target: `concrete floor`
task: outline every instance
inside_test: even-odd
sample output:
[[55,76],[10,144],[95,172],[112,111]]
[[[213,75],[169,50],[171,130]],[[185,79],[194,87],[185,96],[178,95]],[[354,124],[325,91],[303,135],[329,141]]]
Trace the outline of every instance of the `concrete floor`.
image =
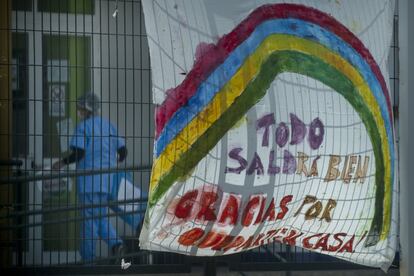
[[[221,276],[221,275],[236,276],[375,276],[380,275],[395,276],[399,275],[399,269],[390,269],[387,274],[380,270],[369,269],[365,270],[353,270],[343,271],[339,270],[329,271],[281,271],[273,272],[269,271],[265,272],[231,272],[226,268],[218,268],[216,275]],[[204,276],[202,267],[194,267],[191,273],[157,274],[139,274],[137,275],[160,276],[184,276],[188,275],[195,276]]]

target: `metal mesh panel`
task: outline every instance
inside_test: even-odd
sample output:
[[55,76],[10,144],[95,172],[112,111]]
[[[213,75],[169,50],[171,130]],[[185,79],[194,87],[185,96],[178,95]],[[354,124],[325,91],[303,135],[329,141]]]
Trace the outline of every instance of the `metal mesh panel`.
[[[36,266],[46,269],[62,267],[61,273],[93,269],[97,273],[111,273],[119,270],[120,256],[116,254],[117,238],[123,241],[124,249],[122,256],[126,262],[133,262],[129,272],[158,272],[189,271],[190,263],[227,264],[233,270],[297,269],[303,265],[308,269],[321,269],[321,264],[326,264],[325,268],[355,268],[356,266],[301,249],[276,243],[237,255],[205,260],[164,253],[153,253],[139,250],[137,233],[144,213],[153,153],[154,109],[151,98],[151,74],[148,46],[140,0],[20,0],[2,2],[1,40],[7,42],[0,45],[6,56],[0,61],[1,70],[10,75],[10,81],[0,83],[1,124],[0,129],[1,142],[8,151],[1,151],[0,160],[0,251],[2,267],[14,269],[20,267],[29,269]],[[393,42],[390,51],[390,81],[395,113],[398,121],[398,16],[396,13]],[[100,111],[88,118],[100,118],[87,123],[78,111],[84,103],[81,97],[89,92],[95,93],[99,98]],[[84,161],[53,169],[53,165],[74,153],[74,144],[88,139],[90,143],[84,149]],[[125,160],[116,160],[121,154],[119,140],[124,140],[127,153]],[[91,253],[82,252],[87,244],[92,244]],[[85,234],[87,222],[93,228],[88,231],[94,236]],[[73,135],[81,128],[81,137]],[[78,264],[93,265],[79,268]],[[92,165],[84,164],[87,158]],[[117,233],[111,236],[111,229]]]

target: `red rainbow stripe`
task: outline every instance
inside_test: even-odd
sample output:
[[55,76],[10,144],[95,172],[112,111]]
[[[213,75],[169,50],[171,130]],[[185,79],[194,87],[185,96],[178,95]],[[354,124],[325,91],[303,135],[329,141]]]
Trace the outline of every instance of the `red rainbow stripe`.
[[368,64],[379,82],[385,97],[391,124],[393,123],[391,103],[387,87],[384,79],[377,64],[372,56],[359,39],[351,32],[334,18],[318,10],[301,5],[295,4],[270,4],[261,6],[254,11],[231,32],[220,39],[216,45],[208,48],[204,54],[210,57],[196,60],[192,70],[188,74],[181,84],[167,93],[167,97],[161,105],[156,108],[156,140],[163,128],[177,110],[186,104],[189,99],[196,93],[198,87],[211,73],[214,69],[226,59],[228,55],[246,39],[248,38],[258,25],[267,20],[278,18],[295,18],[303,20],[319,25],[335,34],[354,48]]

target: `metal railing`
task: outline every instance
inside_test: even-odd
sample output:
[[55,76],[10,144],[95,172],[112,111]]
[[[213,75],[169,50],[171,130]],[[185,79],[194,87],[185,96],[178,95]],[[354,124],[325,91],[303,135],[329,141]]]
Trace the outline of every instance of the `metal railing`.
[[[232,271],[273,271],[306,270],[355,270],[368,268],[331,257],[282,244],[274,243],[246,252],[229,256],[215,257],[188,257],[172,253],[152,252],[144,251],[133,245],[122,257],[133,264],[132,268],[122,272],[133,273],[188,273],[198,266],[207,275],[215,275],[220,266]],[[12,266],[7,268],[7,271],[29,273],[33,272],[33,266],[24,263],[24,242],[28,242],[22,234],[29,228],[66,223],[81,222],[86,218],[79,216],[68,218],[62,218],[37,222],[24,222],[28,217],[58,213],[62,213],[100,207],[112,207],[127,204],[143,204],[147,203],[147,198],[142,197],[134,199],[110,201],[106,204],[90,204],[76,205],[70,204],[66,206],[53,208],[32,210],[17,210],[20,203],[15,206],[10,206],[12,210],[5,215],[0,215],[0,220],[11,219],[20,221],[20,223],[6,226],[0,226],[0,232],[12,230],[18,232],[17,238],[10,243],[1,246],[13,246],[17,262]],[[52,272],[56,274],[73,274],[94,273],[105,274],[120,273],[119,263],[115,263],[117,256],[98,257],[92,262],[86,262],[82,260],[54,265],[46,265],[36,266],[37,272],[45,273]],[[58,179],[69,177],[112,173],[128,171],[148,170],[151,166],[122,169],[110,169],[82,171],[77,174],[73,171],[69,172],[53,172],[42,175],[21,176],[22,172],[17,169],[13,171],[16,176],[0,178],[1,183],[7,183],[7,178],[12,183],[21,185],[45,180]],[[138,243],[138,236],[124,237],[128,246]],[[97,219],[104,217],[115,217],[121,215],[115,212],[104,216],[93,217]],[[144,214],[145,209],[131,212],[122,212],[123,215],[138,213]],[[391,269],[398,269],[398,255]],[[78,266],[87,264],[92,265],[93,269],[89,266]]]
[[[5,214],[0,215],[0,221],[5,220],[11,220],[16,222],[9,225],[0,226],[0,234],[11,230],[18,234],[12,241],[7,242],[2,242],[0,246],[5,247],[12,247],[16,262],[7,268],[13,270],[18,268],[22,271],[31,271],[32,265],[25,263],[24,258],[25,253],[24,246],[24,242],[30,242],[23,233],[36,227],[43,227],[47,225],[54,225],[65,224],[84,221],[85,217],[79,215],[71,218],[66,217],[35,222],[26,222],[28,217],[44,216],[50,214],[61,214],[75,211],[78,212],[86,209],[123,206],[127,204],[138,206],[136,211],[118,211],[104,215],[95,216],[92,218],[97,219],[139,214],[143,216],[147,199],[146,197],[141,197],[125,200],[111,200],[104,204],[69,204],[63,207],[47,208],[48,209],[39,208],[35,210],[23,210],[24,203],[21,198],[9,206],[0,206],[1,209],[8,209]],[[130,246],[122,256],[125,260],[133,262],[135,266],[139,266],[139,272],[169,272],[173,271],[178,272],[188,272],[190,268],[182,256],[177,256],[176,254],[160,253],[153,253],[139,250],[138,245],[138,235],[123,237],[125,244]],[[96,170],[57,172],[43,173],[43,175],[22,175],[21,162],[18,161],[8,162],[0,162],[2,167],[17,166],[13,171],[13,176],[0,178],[0,183],[5,184],[13,184],[18,186],[25,185],[33,185],[34,181],[55,180],[59,180],[72,177],[91,175],[96,175],[132,171],[142,171],[149,170],[151,166],[117,169],[115,168]],[[115,271],[119,271],[119,262],[115,265],[114,261],[119,259],[119,256],[107,256],[97,258],[89,262],[78,260],[73,263],[61,263],[58,265],[66,267],[60,271],[67,273],[68,266],[75,265],[74,271],[78,273],[90,271],[89,267],[78,269],[80,264],[94,264],[94,272],[96,267],[104,267],[101,273],[107,274]],[[50,265],[40,266],[36,265],[37,269],[44,271],[50,269]],[[132,269],[128,271],[135,274],[137,269]],[[52,265],[53,269],[56,269],[56,265]],[[79,239],[76,236],[72,239]],[[167,269],[167,265],[172,267]],[[59,267],[56,272],[59,272]]]

